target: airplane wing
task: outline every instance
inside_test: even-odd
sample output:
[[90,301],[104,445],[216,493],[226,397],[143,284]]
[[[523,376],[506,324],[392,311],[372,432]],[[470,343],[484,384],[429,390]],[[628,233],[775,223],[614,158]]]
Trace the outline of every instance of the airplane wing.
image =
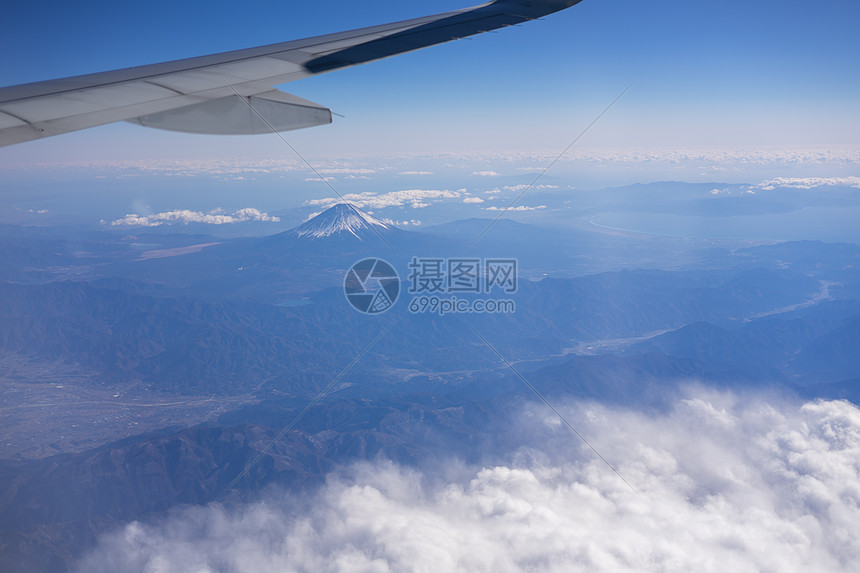
[[274,89],[276,85],[532,20],[577,4],[582,0],[495,0],[479,6],[411,20],[311,38],[157,64],[0,88],[0,146],[8,145],[124,120],[150,127],[193,133],[228,134],[248,134],[290,130],[332,123],[331,111],[323,106]]

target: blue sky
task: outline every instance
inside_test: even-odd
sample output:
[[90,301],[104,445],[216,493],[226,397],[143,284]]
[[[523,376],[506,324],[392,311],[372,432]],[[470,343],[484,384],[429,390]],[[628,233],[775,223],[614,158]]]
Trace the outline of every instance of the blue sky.
[[[287,134],[292,142],[307,155],[369,153],[559,150],[631,81],[636,83],[622,101],[581,141],[581,148],[800,145],[860,144],[860,40],[860,4],[852,1],[680,1],[586,0],[579,5],[541,21],[290,84],[281,88],[321,103],[346,116],[331,126]],[[7,85],[161,61],[299,38],[469,6],[469,1],[399,2],[378,0],[302,2],[261,0],[250,7],[193,0],[179,3],[156,0],[147,3],[22,1],[8,6],[0,27],[0,83]],[[60,160],[283,155],[282,143],[272,136],[219,138],[166,133],[120,124],[0,150],[0,163]]]

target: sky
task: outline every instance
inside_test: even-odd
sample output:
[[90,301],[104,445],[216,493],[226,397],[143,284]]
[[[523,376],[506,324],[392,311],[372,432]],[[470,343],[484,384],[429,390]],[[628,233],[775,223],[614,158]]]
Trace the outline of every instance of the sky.
[[[823,146],[860,144],[860,39],[856,33],[860,4],[848,0],[795,1],[584,0],[581,4],[536,22],[296,82],[280,88],[333,108],[338,113],[334,125],[289,133],[289,141],[308,156],[366,153],[426,153],[560,151],[629,84],[634,86],[578,144],[578,148],[684,148],[708,146]],[[10,4],[0,25],[0,85],[9,85],[163,61],[290,40],[466,7],[469,1],[399,2],[385,0],[304,2],[260,0],[251,9],[204,1],[129,3],[99,1],[76,3],[37,0]],[[161,132],[124,124],[114,125],[0,149],[0,165],[54,161],[196,157],[279,157],[292,153],[274,136],[215,137]]]
[[[206,136],[148,129],[123,122],[0,149],[0,222],[104,225],[131,215],[143,217],[189,210],[205,218],[252,208],[279,218],[283,227],[299,223],[313,211],[309,202],[337,195],[444,192],[458,194],[444,214],[387,211],[379,216],[428,223],[444,216],[493,216],[486,205],[471,204],[467,213],[460,197],[527,185],[547,166],[553,166],[540,182],[564,190],[588,190],[665,180],[755,185],[777,178],[854,180],[860,172],[860,37],[856,33],[860,4],[852,1],[780,1],[587,0],[539,21],[281,85],[280,89],[330,107],[336,114],[333,125],[283,133],[291,148],[275,134],[251,136]],[[298,39],[468,7],[468,0],[407,3],[384,0],[303,2],[260,0],[250,9],[203,1],[126,3],[98,1],[80,4],[41,1],[13,3],[0,23],[0,85],[11,85],[165,61]],[[531,192],[520,207],[537,209],[542,203]],[[624,95],[588,130],[582,133],[622,91]],[[815,214],[818,229],[830,225]],[[329,181],[322,182],[304,160]]]

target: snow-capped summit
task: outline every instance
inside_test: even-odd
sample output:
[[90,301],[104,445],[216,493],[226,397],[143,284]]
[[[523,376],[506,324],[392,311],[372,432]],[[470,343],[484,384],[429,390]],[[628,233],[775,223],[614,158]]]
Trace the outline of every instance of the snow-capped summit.
[[349,203],[339,203],[314,217],[292,231],[299,237],[314,239],[336,236],[342,236],[349,234],[361,240],[368,238],[376,238],[387,232],[391,231],[394,227],[378,220]]

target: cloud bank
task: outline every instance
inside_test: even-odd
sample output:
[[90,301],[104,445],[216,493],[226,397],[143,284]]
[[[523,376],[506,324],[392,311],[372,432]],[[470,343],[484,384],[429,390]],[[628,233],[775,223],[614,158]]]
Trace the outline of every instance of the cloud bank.
[[813,189],[820,187],[831,187],[836,186],[860,189],[860,177],[850,176],[852,177],[832,177],[824,178],[820,177],[790,178],[780,177],[762,182],[756,187],[766,190],[773,190],[777,188]]
[[465,188],[454,191],[448,190],[413,189],[396,191],[380,194],[369,192],[354,194],[346,194],[341,197],[331,197],[306,201],[307,205],[327,208],[344,201],[351,203],[362,209],[381,209],[391,207],[409,206],[414,209],[426,207],[433,203],[448,199],[455,199],[460,197],[466,192]]
[[[769,146],[691,147],[667,148],[654,147],[634,148],[589,148],[571,149],[559,162],[618,163],[643,163],[666,162],[676,164],[688,162],[703,163],[703,167],[765,165],[835,165],[852,166],[860,164],[860,146],[856,145],[798,147]],[[307,171],[306,163],[298,159],[248,157],[238,157],[90,160],[0,162],[0,169],[30,170],[65,169],[104,171],[122,171],[127,176],[146,174],[181,177],[212,175],[228,177],[238,175],[250,176],[272,174],[303,173]],[[401,175],[429,175],[433,169],[412,167],[416,161],[448,162],[476,175],[498,173],[494,162],[529,161],[535,165],[515,167],[517,172],[540,173],[557,157],[558,150],[547,150],[541,152],[424,153],[346,154],[331,156],[307,156],[320,173],[367,174],[383,172],[380,163],[409,162],[397,167]],[[356,168],[358,162],[367,168]]]
[[221,208],[206,213],[198,211],[184,210],[173,210],[150,215],[127,214],[123,218],[112,221],[110,226],[130,226],[153,227],[165,225],[197,223],[219,225],[246,222],[280,222],[279,218],[254,208],[245,208],[226,214]]
[[560,409],[636,489],[632,491],[542,406],[525,406],[519,424],[537,447],[519,447],[504,464],[453,471],[434,476],[383,462],[359,465],[350,474],[333,478],[301,507],[284,496],[230,511],[218,505],[181,510],[159,525],[133,523],[101,539],[99,547],[82,562],[80,571],[226,571],[247,572],[304,571],[372,572],[515,571],[782,572],[853,572],[860,557],[860,539],[855,532],[860,519],[860,409],[846,402],[820,402],[776,407],[766,401],[700,392],[678,401],[669,413],[651,416],[594,405]]
[[521,205],[522,206],[507,207],[509,208],[495,206],[485,207],[484,209],[488,211],[508,211],[512,212],[531,211],[546,209],[546,205],[531,206],[527,206]]

